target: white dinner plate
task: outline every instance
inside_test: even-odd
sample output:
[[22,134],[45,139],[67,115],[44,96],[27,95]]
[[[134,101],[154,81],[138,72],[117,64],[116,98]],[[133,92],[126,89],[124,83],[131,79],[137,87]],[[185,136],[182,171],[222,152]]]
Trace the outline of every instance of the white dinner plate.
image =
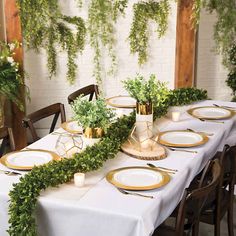
[[147,167],[123,167],[125,168],[120,168],[109,172],[106,177],[107,180],[114,185],[119,188],[130,190],[148,190],[158,188],[168,183],[170,179],[170,176],[166,173]]
[[33,168],[35,166],[39,166],[47,163],[53,160],[59,160],[61,159],[56,153],[48,151],[42,150],[21,150],[23,151],[18,151],[9,153],[2,157],[1,159],[1,163],[8,167],[13,169],[24,170],[29,170]]
[[158,138],[158,142],[166,146],[179,147],[192,147],[201,145],[207,142],[208,141],[208,137],[206,135],[189,131],[169,131],[165,132],[162,132],[160,133]]
[[77,134],[82,134],[83,130],[84,129],[80,126],[79,126],[77,121],[67,121],[69,122],[65,122],[61,124],[61,127],[65,130],[70,133]]
[[208,107],[198,107],[188,110],[188,113],[193,116],[197,118],[208,119],[212,120],[223,119],[229,118],[233,116],[234,115],[233,111],[223,108],[211,106],[206,106]]
[[128,96],[116,96],[106,99],[107,104],[113,107],[120,108],[135,108],[136,106],[136,101],[135,99]]

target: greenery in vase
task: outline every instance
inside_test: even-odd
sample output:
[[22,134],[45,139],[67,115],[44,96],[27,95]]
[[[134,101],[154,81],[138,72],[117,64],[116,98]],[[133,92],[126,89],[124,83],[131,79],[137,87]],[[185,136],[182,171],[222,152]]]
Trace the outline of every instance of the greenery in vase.
[[[83,152],[75,154],[71,159],[64,159],[61,161],[54,161],[38,167],[34,167],[32,171],[21,177],[19,183],[13,184],[13,188],[9,194],[10,198],[9,213],[9,227],[8,232],[10,236],[28,235],[37,236],[37,232],[35,216],[35,212],[37,205],[37,199],[42,191],[50,187],[55,187],[68,182],[73,178],[74,173],[79,172],[85,173],[91,171],[97,170],[102,167],[105,161],[115,157],[120,148],[121,144],[126,140],[135,121],[135,116],[133,112],[130,116],[124,116],[113,123],[108,128],[105,137],[102,138],[100,142],[90,147],[87,147]],[[201,100],[206,98],[206,94],[197,89],[192,89],[191,99],[188,99],[189,93],[185,93],[184,97],[185,103],[190,102],[191,104],[193,98]],[[166,106],[162,104],[154,109],[154,118],[158,118],[166,114],[169,105],[169,101],[165,99]],[[176,92],[176,101],[180,101],[183,96],[184,90],[181,89],[182,92]],[[196,97],[192,95],[196,93]],[[180,91],[178,89],[173,91]]]
[[78,16],[71,17],[63,15],[58,4],[58,0],[43,0],[39,1],[31,0],[16,0],[19,8],[20,16],[24,39],[28,48],[33,49],[37,52],[41,49],[46,49],[48,58],[47,61],[50,77],[55,76],[57,68],[57,50],[60,45],[60,49],[67,52],[67,63],[68,69],[67,74],[67,78],[70,83],[74,83],[76,76],[77,65],[75,61],[77,57],[77,52],[82,52],[84,48],[86,31],[84,20]]
[[0,94],[11,100],[13,102],[23,111],[24,107],[21,101],[19,90],[21,86],[25,86],[19,70],[19,63],[16,62],[13,57],[15,49],[19,47],[19,43],[16,41],[8,44],[2,41],[0,41]]
[[114,118],[115,114],[113,113],[112,109],[108,108],[104,99],[100,98],[96,99],[98,100],[89,101],[85,99],[80,96],[75,100],[71,106],[74,113],[74,117],[73,118],[78,121],[80,125],[84,128],[101,128],[105,130],[108,128],[111,122],[112,118]]
[[159,2],[151,1],[146,2],[142,1],[137,3],[133,5],[134,12],[134,16],[129,37],[131,53],[138,53],[138,61],[140,65],[145,63],[148,57],[147,54],[148,41],[149,37],[148,30],[148,22],[152,19],[158,25],[157,30],[158,38],[161,38],[165,33],[168,27],[168,19],[170,8],[169,0],[163,0]]
[[104,66],[102,62],[102,56],[107,49],[107,53],[111,60],[111,65],[108,74],[114,74],[116,65],[116,55],[113,46],[115,42],[115,32],[114,25],[117,21],[118,13],[122,13],[123,15],[125,9],[127,5],[128,0],[117,0],[113,1],[109,0],[90,0],[89,8],[88,13],[88,30],[90,38],[90,44],[94,51],[94,70],[93,75],[96,79],[97,84],[102,85],[102,71],[104,71]]
[[130,79],[123,81],[124,87],[126,89],[130,96],[137,100],[137,102],[143,104],[152,102],[155,108],[156,107],[160,105],[160,103],[164,103],[167,99],[168,97],[169,91],[166,85],[166,83],[158,81],[155,75],[151,73],[149,80],[146,81],[144,77],[141,75],[137,74],[137,75],[134,79]]

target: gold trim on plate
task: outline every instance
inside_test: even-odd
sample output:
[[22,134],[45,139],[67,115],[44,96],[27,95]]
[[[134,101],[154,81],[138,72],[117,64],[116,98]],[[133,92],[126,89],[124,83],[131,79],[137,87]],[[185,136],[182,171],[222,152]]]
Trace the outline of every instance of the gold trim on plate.
[[[107,181],[112,184],[118,188],[129,190],[150,190],[154,189],[159,188],[169,183],[170,179],[170,175],[167,173],[153,168],[147,167],[137,166],[133,166],[135,167],[125,167],[116,169],[109,172],[108,173],[106,176]],[[130,169],[144,169],[157,172],[161,174],[162,176],[162,181],[156,184],[147,186],[131,186],[122,184],[118,182],[114,179],[114,175],[120,171],[124,170],[128,170]]]
[[[189,114],[194,117],[200,119],[215,120],[228,119],[234,116],[235,114],[235,112],[229,109],[224,108],[220,107],[210,106],[203,106],[201,107],[197,107],[187,110],[188,114]],[[224,116],[218,117],[220,116],[216,117],[212,117],[200,116],[193,114],[195,110],[201,109],[202,108],[209,108],[220,109],[225,110],[229,112],[231,113],[229,114]]]
[[132,109],[136,107],[136,103],[134,100],[134,105],[128,105],[113,103],[112,100],[116,98],[122,98],[120,97],[127,98],[131,98],[130,96],[126,96],[120,95],[118,96],[114,96],[106,99],[106,103],[111,106],[113,107],[120,108],[125,108]]
[[[160,132],[158,136],[158,142],[161,144],[165,146],[174,147],[194,147],[202,145],[208,142],[209,139],[205,134],[196,132],[189,131],[183,130],[172,130],[174,131],[170,131]],[[184,132],[189,133],[193,133],[198,135],[202,137],[202,140],[198,142],[191,144],[182,144],[170,143],[166,141],[161,139],[162,135],[163,135],[167,133],[172,133],[175,132],[179,132],[183,133]]]
[[72,134],[82,134],[83,130],[82,132],[82,128],[81,126],[81,131],[70,129],[67,127],[68,124],[72,122],[76,122],[74,120],[70,120],[70,121],[65,122],[61,124],[61,128],[62,128],[66,131]]
[[35,166],[16,166],[11,164],[7,161],[7,157],[15,153],[24,152],[30,152],[34,151],[43,152],[50,154],[52,156],[52,160],[60,161],[61,159],[61,157],[54,152],[46,150],[38,149],[32,149],[28,150],[24,150],[12,152],[8,153],[5,155],[1,157],[0,162],[7,167],[12,169],[19,170],[30,170]]

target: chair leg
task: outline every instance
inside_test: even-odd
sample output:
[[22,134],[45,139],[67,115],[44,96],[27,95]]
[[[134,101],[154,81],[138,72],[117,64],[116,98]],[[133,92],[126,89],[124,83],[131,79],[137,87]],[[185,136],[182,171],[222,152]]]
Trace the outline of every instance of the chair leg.
[[198,221],[193,225],[192,230],[192,236],[198,236],[199,232],[199,221]]
[[234,236],[233,225],[233,205],[230,205],[229,209],[228,210],[227,220],[228,226],[228,235],[230,236]]
[[220,236],[220,221],[218,221],[215,223],[214,230],[214,236]]

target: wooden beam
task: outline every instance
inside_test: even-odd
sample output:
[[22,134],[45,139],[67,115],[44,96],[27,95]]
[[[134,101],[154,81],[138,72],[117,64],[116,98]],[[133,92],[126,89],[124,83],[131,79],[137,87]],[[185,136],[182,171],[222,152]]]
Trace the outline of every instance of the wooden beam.
[[[20,20],[15,0],[4,0],[5,18],[6,36],[7,42],[11,42],[15,40],[20,41],[18,42],[22,43],[22,34]],[[25,115],[24,112],[20,111],[16,105],[12,104],[12,125],[15,141],[17,151],[18,150],[26,146],[27,142],[26,133],[25,128],[22,127],[22,119]],[[20,68],[22,72],[23,70],[23,52],[22,45],[20,48],[16,50],[15,59],[20,65]],[[24,89],[21,89],[20,93],[21,95],[22,101],[25,105],[25,102]]]
[[194,84],[195,55],[196,45],[196,30],[193,29],[193,24],[191,19],[193,12],[193,4],[195,0],[179,0],[178,5],[177,19],[176,38],[176,50],[175,73],[175,88],[188,87],[192,87]]

